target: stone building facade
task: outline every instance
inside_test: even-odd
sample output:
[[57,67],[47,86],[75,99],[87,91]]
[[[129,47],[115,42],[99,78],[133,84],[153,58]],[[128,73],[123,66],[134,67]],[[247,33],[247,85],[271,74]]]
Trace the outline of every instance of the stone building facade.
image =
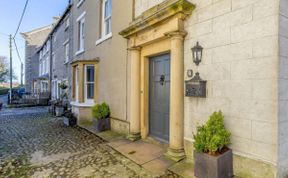
[[132,13],[133,5],[132,1],[122,0],[79,0],[73,0],[74,34],[73,53],[74,57],[72,62],[73,74],[73,98],[71,103],[73,107],[73,111],[78,118],[79,123],[92,120],[91,111],[91,107],[95,104],[105,102],[110,106],[111,112],[111,126],[113,130],[127,133],[129,130],[129,120],[127,114],[127,90],[128,80],[127,78],[129,67],[126,48],[128,42],[117,33],[124,28],[132,21]]
[[71,82],[72,72],[71,68],[70,63],[73,57],[72,50],[73,52],[73,24],[72,26],[73,19],[73,15],[71,11],[72,5],[71,3],[65,10],[55,27],[51,33],[52,44],[51,69],[51,84],[52,82],[51,89],[52,93],[51,95],[52,99],[59,99],[64,93],[59,86],[62,82],[69,86],[66,92],[69,96],[72,92],[71,91]]
[[[214,111],[221,110],[225,116],[225,124],[232,134],[231,147],[234,153],[234,167],[236,175],[240,176],[261,177],[284,177],[288,175],[287,152],[288,139],[287,128],[287,67],[286,63],[287,57],[287,14],[288,4],[286,0],[220,0],[216,1],[208,0],[137,0],[135,4],[135,20],[120,33],[129,41],[128,46],[131,63],[131,79],[131,109],[130,132],[136,136],[141,134],[142,138],[149,136],[154,129],[151,120],[151,104],[149,100],[154,100],[148,96],[158,97],[154,90],[149,88],[151,78],[151,61],[163,59],[170,59],[169,73],[170,93],[165,96],[170,98],[169,118],[169,123],[164,127],[169,127],[169,147],[167,155],[177,160],[185,156],[189,158],[193,158],[193,135],[197,126],[204,123]],[[206,98],[185,97],[184,81],[192,79],[185,74],[189,69],[200,73],[201,78],[207,81],[207,89]],[[202,62],[197,66],[193,63],[191,48],[196,45],[197,40],[204,49]],[[161,54],[168,54],[166,58]]]
[[51,31],[53,27],[54,26],[51,25],[44,27],[27,32],[21,33],[22,37],[26,40],[25,45],[25,88],[27,92],[33,92],[33,82],[35,79],[35,77],[39,76],[39,68],[38,70],[39,62],[39,57],[37,53],[38,50],[41,46],[47,37],[47,36]]

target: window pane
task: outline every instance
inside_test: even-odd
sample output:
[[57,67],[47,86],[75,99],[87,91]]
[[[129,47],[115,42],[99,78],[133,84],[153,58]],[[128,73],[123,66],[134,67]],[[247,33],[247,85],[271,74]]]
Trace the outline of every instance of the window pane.
[[94,66],[87,66],[86,81],[89,82],[94,82]]
[[94,83],[91,83],[87,84],[87,99],[93,99],[94,97]]
[[105,18],[109,16],[109,4],[108,0],[105,2]]

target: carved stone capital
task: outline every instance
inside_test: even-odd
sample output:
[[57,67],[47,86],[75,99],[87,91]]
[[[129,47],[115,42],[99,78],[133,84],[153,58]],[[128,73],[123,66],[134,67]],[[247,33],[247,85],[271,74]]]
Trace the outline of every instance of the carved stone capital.
[[171,38],[179,38],[184,39],[187,34],[187,32],[185,31],[171,31],[173,32],[169,32],[165,33],[165,36],[167,36]]
[[129,47],[128,50],[131,51],[140,51],[141,49],[141,47],[135,46],[131,47]]

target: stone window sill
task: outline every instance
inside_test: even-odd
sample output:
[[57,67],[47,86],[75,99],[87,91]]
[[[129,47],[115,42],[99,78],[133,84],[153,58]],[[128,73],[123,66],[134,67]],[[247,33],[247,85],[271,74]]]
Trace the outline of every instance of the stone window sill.
[[70,105],[77,107],[92,107],[96,104],[92,103],[81,103],[74,101],[73,101],[69,103],[72,104]]
[[82,53],[84,53],[85,50],[83,49],[79,50],[75,53],[76,56]]
[[112,38],[113,34],[112,36],[112,33],[110,33],[102,37],[96,41],[96,45],[98,45],[107,40],[111,38]]

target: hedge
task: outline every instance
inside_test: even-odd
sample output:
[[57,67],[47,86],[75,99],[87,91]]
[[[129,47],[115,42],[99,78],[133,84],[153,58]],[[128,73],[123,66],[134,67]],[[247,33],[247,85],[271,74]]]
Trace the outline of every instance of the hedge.
[[1,88],[0,91],[0,95],[3,95],[8,94],[9,88]]

